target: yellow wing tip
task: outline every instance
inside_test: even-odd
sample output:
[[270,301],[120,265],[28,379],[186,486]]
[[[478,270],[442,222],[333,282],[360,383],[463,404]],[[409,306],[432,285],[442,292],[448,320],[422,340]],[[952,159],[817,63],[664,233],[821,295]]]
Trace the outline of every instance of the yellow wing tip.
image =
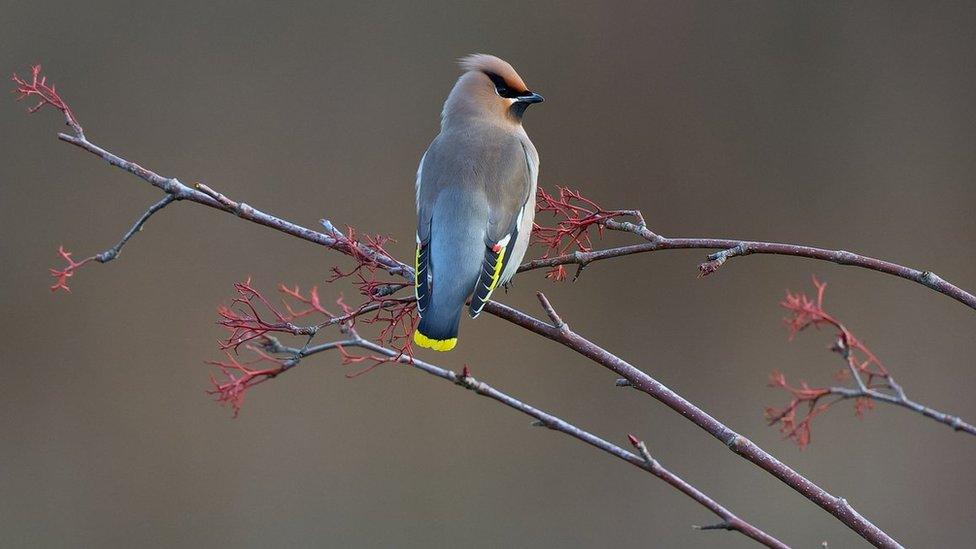
[[444,352],[452,350],[457,345],[457,339],[456,337],[444,340],[436,340],[428,337],[417,330],[414,334],[414,341],[418,346],[431,349],[437,351]]

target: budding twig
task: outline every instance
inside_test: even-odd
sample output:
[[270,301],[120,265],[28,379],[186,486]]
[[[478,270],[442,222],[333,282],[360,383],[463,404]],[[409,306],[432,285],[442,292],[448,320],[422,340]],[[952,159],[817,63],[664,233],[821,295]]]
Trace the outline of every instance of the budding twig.
[[784,435],[803,447],[810,443],[812,420],[837,403],[851,399],[855,400],[855,412],[860,416],[876,401],[900,406],[951,427],[955,430],[976,436],[976,427],[960,418],[911,400],[901,386],[873,352],[834,316],[825,311],[823,307],[826,284],[813,277],[813,284],[816,289],[816,299],[803,294],[789,292],[780,305],[791,313],[786,322],[790,339],[810,327],[829,326],[836,330],[836,343],[830,348],[842,358],[846,367],[841,373],[852,380],[854,387],[837,386],[813,388],[803,382],[798,388],[788,384],[785,375],[777,371],[771,372],[769,386],[786,390],[791,396],[790,404],[782,408],[768,408],[765,413],[771,425],[779,424]]
[[120,254],[122,249],[133,236],[141,230],[150,217],[177,199],[172,195],[167,194],[161,199],[149,207],[115,245],[108,249],[80,261],[76,262],[71,259],[72,253],[65,250],[62,245],[59,249],[59,255],[68,264],[62,269],[50,269],[50,273],[57,281],[49,288],[53,291],[62,290],[70,292],[70,288],[67,284],[67,279],[74,275],[78,269],[92,261],[100,263],[107,263],[117,258]]

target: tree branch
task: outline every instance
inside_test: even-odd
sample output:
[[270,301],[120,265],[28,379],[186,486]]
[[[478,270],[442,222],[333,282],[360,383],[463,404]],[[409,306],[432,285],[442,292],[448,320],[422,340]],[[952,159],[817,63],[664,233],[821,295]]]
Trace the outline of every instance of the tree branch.
[[755,527],[747,523],[743,524],[742,520],[693,486],[661,466],[657,460],[652,457],[643,441],[638,439],[632,435],[628,435],[630,441],[638,450],[644,460],[645,468],[678,490],[684,493],[710,510],[723,520],[719,524],[693,527],[700,530],[715,530],[720,529],[738,531],[759,542],[769,547],[782,547],[781,542],[761,531],[754,531]]
[[[942,412],[914,401],[906,397],[904,393],[896,390],[894,395],[881,392],[873,388],[853,388],[833,386],[828,388],[828,394],[837,395],[845,399],[855,399],[866,398],[899,406],[920,414],[950,427],[954,430],[976,435],[976,426],[966,422],[959,417]],[[894,387],[894,380],[890,377],[887,382]]]
[[[813,284],[816,289],[816,298],[811,298],[804,294],[788,292],[780,305],[789,311],[791,316],[786,319],[790,340],[809,327],[830,326],[836,330],[836,339],[831,349],[844,359],[845,369],[840,371],[838,377],[851,379],[855,387],[811,387],[804,382],[798,387],[788,384],[785,375],[777,371],[771,372],[769,385],[783,389],[791,395],[791,402],[781,409],[767,408],[766,415],[771,424],[780,424],[782,432],[802,447],[810,442],[812,420],[839,402],[850,399],[855,399],[855,412],[860,415],[873,406],[872,402],[882,402],[902,407],[949,426],[958,431],[976,435],[976,427],[960,418],[910,400],[905,391],[875,354],[842,323],[823,308],[826,284],[813,277]],[[805,414],[799,419],[798,414],[805,406]]]
[[[317,244],[338,250],[348,255],[357,252],[370,253],[366,250],[352,250],[344,239],[312,230],[254,208],[242,202],[235,202],[217,193],[205,185],[198,184],[196,188],[188,187],[177,179],[164,177],[135,163],[114,154],[94,144],[82,135],[71,135],[59,133],[59,139],[94,154],[112,165],[139,177],[177,199],[193,202],[235,215],[241,218]],[[412,268],[402,263],[377,255],[376,262],[392,274],[412,276]]]
[[762,449],[754,443],[731,429],[647,374],[571,330],[560,318],[544,294],[538,292],[538,297],[552,324],[541,321],[519,311],[496,302],[491,302],[485,307],[486,311],[563,345],[605,367],[627,380],[632,386],[646,393],[682,415],[723,443],[732,451],[771,474],[834,516],[862,537],[876,546],[890,548],[901,547],[894,539],[861,515],[845,499],[834,496]]
[[[567,250],[567,246],[561,247],[554,243],[557,238],[570,239],[580,250],[555,256],[529,261],[520,266],[519,272],[574,264],[579,266],[577,274],[590,263],[607,259],[663,250],[690,249],[719,249],[699,265],[699,276],[706,276],[716,271],[730,258],[755,254],[784,255],[826,261],[842,265],[854,266],[895,276],[918,283],[945,295],[971,308],[976,309],[976,296],[949,282],[932,272],[915,269],[887,261],[842,250],[833,250],[793,244],[717,238],[671,238],[660,235],[648,229],[639,210],[605,210],[591,201],[583,199],[577,193],[562,191],[559,200],[540,192],[539,200],[570,219],[560,223],[562,231],[552,235],[544,235],[550,250]],[[589,240],[582,241],[580,232],[591,226],[632,233],[648,242],[599,250],[589,250]],[[637,223],[618,220],[627,216],[635,218]],[[572,208],[567,215],[567,206]]]
[[406,355],[363,338],[353,329],[347,329],[347,339],[301,348],[289,347],[268,336],[262,346],[268,353],[285,354],[289,369],[294,366],[303,358],[335,349],[357,347],[445,380],[501,403],[536,420],[535,424],[560,432],[583,442],[654,475],[701,505],[722,519],[723,529],[736,531],[768,547],[786,549],[787,545],[736,515],[703,492],[661,465],[649,455],[643,441],[627,436],[640,452],[640,457],[568,422],[517,399],[473,377],[466,366],[461,374]]

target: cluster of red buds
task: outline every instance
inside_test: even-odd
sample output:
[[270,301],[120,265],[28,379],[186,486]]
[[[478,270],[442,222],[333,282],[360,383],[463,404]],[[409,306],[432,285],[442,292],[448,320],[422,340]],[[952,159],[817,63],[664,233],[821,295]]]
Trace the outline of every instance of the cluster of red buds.
[[[542,259],[563,255],[574,251],[589,252],[593,247],[589,231],[595,227],[599,236],[603,236],[605,221],[628,213],[615,210],[605,210],[593,201],[582,196],[580,192],[563,187],[557,187],[558,195],[552,196],[539,186],[536,198],[536,221],[533,226],[533,243],[546,247]],[[567,277],[565,266],[557,265],[547,271],[546,278],[556,281],[564,281]],[[555,223],[554,227],[540,224],[538,214],[550,214]]]
[[62,290],[66,292],[72,292],[68,284],[68,279],[75,275],[77,270],[96,259],[95,255],[79,261],[72,260],[72,252],[65,250],[63,246],[59,246],[58,254],[67,264],[60,269],[54,268],[49,269],[51,276],[55,279],[55,283],[49,287],[52,292]]
[[[247,280],[234,285],[236,295],[228,304],[218,307],[218,323],[227,330],[227,337],[219,342],[219,346],[226,356],[226,360],[207,362],[219,370],[221,378],[212,377],[211,393],[222,403],[231,405],[237,415],[248,389],[281,373],[297,364],[300,358],[294,350],[306,348],[319,331],[334,326],[346,337],[360,338],[356,327],[358,323],[378,327],[374,341],[396,349],[401,355],[392,357],[369,354],[357,354],[341,344],[334,345],[344,364],[367,364],[366,368],[350,373],[346,377],[357,377],[383,364],[397,362],[402,356],[412,357],[411,338],[417,322],[416,305],[413,296],[396,296],[400,290],[412,287],[401,279],[386,279],[387,269],[377,261],[378,256],[393,260],[384,247],[391,239],[379,236],[366,236],[360,240],[353,229],[348,228],[345,234],[334,231],[339,244],[356,263],[349,271],[333,267],[326,283],[349,280],[360,295],[360,304],[349,306],[340,293],[332,310],[323,305],[317,285],[303,292],[298,286],[289,287],[279,283],[280,304],[266,297]],[[278,341],[277,336],[292,336],[305,339],[302,346],[286,347]],[[240,357],[243,352],[251,353],[254,357],[244,362]]]
[[29,97],[38,99],[38,103],[27,109],[31,113],[35,113],[46,105],[50,105],[64,114],[69,124],[76,128],[80,127],[73,112],[60,96],[53,85],[47,85],[47,77],[41,75],[41,65],[34,65],[31,69],[32,77],[30,82],[23,79],[16,74],[12,75],[11,79],[15,84],[15,93],[19,94],[17,98],[19,100]]
[[[848,365],[836,373],[835,377],[839,382],[850,381],[854,375],[868,389],[883,389],[890,388],[888,372],[873,352],[850,332],[838,319],[825,311],[823,305],[826,284],[813,277],[812,281],[816,291],[816,298],[810,298],[806,294],[789,292],[780,305],[790,313],[784,320],[791,340],[808,328],[830,327],[837,332],[830,350],[840,355]],[[845,398],[833,387],[812,387],[802,380],[798,387],[788,383],[784,374],[774,370],[769,377],[769,386],[785,390],[790,396],[790,402],[782,408],[771,407],[766,409],[766,416],[771,425],[779,425],[782,433],[802,448],[808,445],[811,439],[811,424],[814,419]],[[873,400],[867,397],[854,398],[854,411],[859,417],[875,406]]]

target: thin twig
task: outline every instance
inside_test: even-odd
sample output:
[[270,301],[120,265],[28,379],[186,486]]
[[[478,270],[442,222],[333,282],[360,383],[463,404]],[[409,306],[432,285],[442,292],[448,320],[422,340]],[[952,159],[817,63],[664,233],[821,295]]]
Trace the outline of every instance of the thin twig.
[[51,268],[50,273],[55,278],[55,282],[50,288],[52,292],[60,290],[70,292],[70,288],[67,283],[68,279],[72,277],[78,269],[92,262],[107,263],[117,258],[126,244],[136,233],[140,231],[151,216],[165,207],[177,198],[167,193],[164,197],[149,207],[115,245],[106,250],[78,261],[73,260],[71,252],[65,250],[63,246],[59,247],[58,254],[66,264],[62,269]]
[[976,427],[958,417],[942,412],[909,399],[904,389],[894,378],[889,371],[882,376],[874,376],[882,379],[887,389],[891,390],[893,394],[883,392],[876,386],[865,381],[851,350],[845,347],[843,351],[839,353],[844,359],[857,386],[856,388],[840,387],[829,387],[827,394],[840,396],[844,399],[851,399],[866,398],[902,407],[915,412],[951,427],[955,430],[967,433],[971,435],[976,435]]
[[827,388],[828,394],[839,396],[843,399],[851,399],[866,398],[902,407],[946,425],[957,431],[964,432],[976,436],[976,427],[960,418],[921,404],[908,398],[903,394],[891,395],[872,388],[853,388],[835,386]]
[[94,258],[100,263],[105,263],[116,259],[127,242],[137,233],[141,231],[144,225],[152,215],[158,212],[177,199],[172,195],[166,194],[163,198],[149,207],[115,245],[109,249],[97,254]]

